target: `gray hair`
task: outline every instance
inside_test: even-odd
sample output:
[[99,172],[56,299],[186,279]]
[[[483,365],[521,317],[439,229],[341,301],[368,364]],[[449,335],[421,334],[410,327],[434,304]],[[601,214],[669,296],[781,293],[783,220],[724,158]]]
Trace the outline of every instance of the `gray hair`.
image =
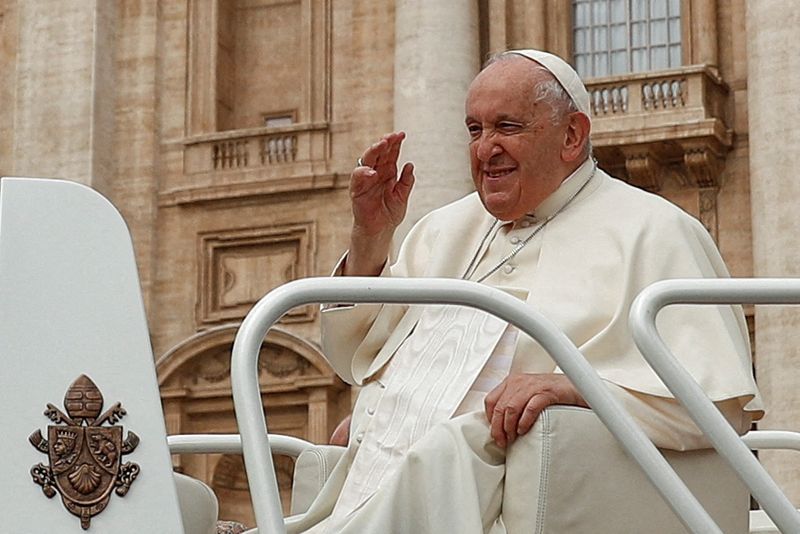
[[[531,61],[533,69],[548,74],[545,80],[536,84],[534,88],[533,101],[534,105],[543,102],[548,104],[551,109],[550,120],[552,124],[557,124],[567,114],[578,111],[577,106],[568,93],[548,69],[534,61]],[[509,61],[517,58],[524,57],[517,54],[505,52],[501,52],[493,55],[484,63],[482,70],[495,63]]]

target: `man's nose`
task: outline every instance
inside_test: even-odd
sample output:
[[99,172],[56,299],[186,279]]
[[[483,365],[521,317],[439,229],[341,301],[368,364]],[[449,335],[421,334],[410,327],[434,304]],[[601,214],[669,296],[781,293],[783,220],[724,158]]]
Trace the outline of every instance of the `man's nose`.
[[498,143],[494,140],[493,132],[489,131],[484,131],[478,141],[477,151],[476,153],[479,160],[487,162],[494,156],[502,152],[502,149]]

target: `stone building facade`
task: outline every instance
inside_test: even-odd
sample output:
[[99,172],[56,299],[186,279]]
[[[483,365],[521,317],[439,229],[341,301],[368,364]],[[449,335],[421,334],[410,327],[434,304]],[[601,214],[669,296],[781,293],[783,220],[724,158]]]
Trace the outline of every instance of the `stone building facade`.
[[[170,433],[235,432],[228,370],[234,330],[251,305],[268,290],[295,278],[326,275],[347,244],[350,219],[347,190],[348,174],[364,148],[385,132],[403,128],[409,135],[402,157],[416,162],[418,181],[409,220],[470,191],[463,112],[465,90],[487,54],[509,48],[537,47],[571,58],[576,55],[576,0],[545,0],[0,0],[0,175],[64,177],[91,185],[115,202],[131,228]],[[793,0],[674,0],[669,3],[677,14],[678,65],[586,78],[593,106],[593,145],[600,165],[623,179],[664,196],[699,218],[715,237],[734,276],[797,276],[800,252],[793,229],[800,223],[793,201],[800,193],[793,171],[798,163],[800,103],[793,95],[800,82],[800,62],[791,45],[800,27],[800,9]],[[308,307],[291,311],[264,343],[260,378],[271,429],[322,442],[351,405],[351,391],[326,366],[318,346],[318,310]],[[800,353],[790,340],[800,316],[793,308],[747,309],[754,336],[756,371],[770,411],[762,428],[800,428],[800,394],[791,371]],[[175,458],[181,470],[207,480],[222,498],[222,517],[250,519],[242,461],[231,456]],[[792,457],[777,453],[762,455],[773,474],[800,505],[800,480],[789,467]],[[592,0],[599,4],[656,7],[659,0]],[[291,463],[278,461],[282,483],[287,484]]]

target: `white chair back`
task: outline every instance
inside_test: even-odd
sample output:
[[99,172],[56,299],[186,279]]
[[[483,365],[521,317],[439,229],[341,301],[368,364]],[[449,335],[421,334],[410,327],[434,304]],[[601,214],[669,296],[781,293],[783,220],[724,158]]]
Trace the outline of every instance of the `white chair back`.
[[177,533],[183,532],[152,354],[130,236],[121,216],[107,200],[87,187],[72,182],[24,178],[3,178],[0,184],[0,352],[3,364],[0,385],[5,405],[0,416],[3,438],[0,442],[2,532],[80,533],[89,532],[139,533],[144,532]]

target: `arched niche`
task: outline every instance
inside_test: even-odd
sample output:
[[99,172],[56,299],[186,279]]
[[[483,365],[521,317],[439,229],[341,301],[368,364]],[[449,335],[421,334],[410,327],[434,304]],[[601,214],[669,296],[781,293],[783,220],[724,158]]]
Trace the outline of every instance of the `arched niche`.
[[[334,373],[316,345],[280,327],[272,327],[262,346],[258,363],[260,390],[270,432],[292,435],[317,443],[326,443],[333,429],[345,414],[344,409],[349,408],[349,389]],[[175,346],[157,360],[156,365],[168,434],[237,433],[232,397],[230,374],[231,350],[239,324],[229,324],[215,327],[193,335]],[[249,506],[249,498],[237,484],[227,488],[223,482],[232,464],[223,454],[174,456],[172,461],[178,470],[202,480],[214,487],[214,480],[220,481],[220,509],[240,510]],[[284,460],[276,457],[276,466]],[[247,517],[233,518],[241,521]]]

